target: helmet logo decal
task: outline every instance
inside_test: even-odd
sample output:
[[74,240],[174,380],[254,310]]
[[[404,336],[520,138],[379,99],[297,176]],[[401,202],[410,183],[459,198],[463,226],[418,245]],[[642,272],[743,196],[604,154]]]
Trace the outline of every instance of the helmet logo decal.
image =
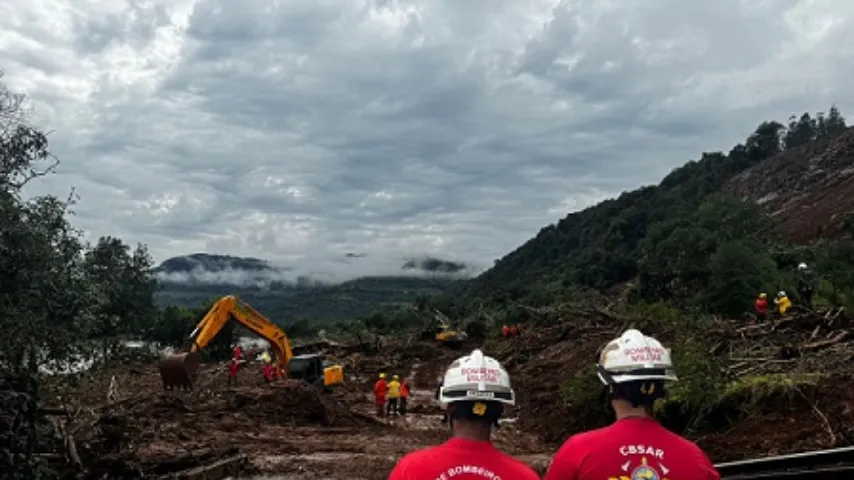
[[623,349],[623,355],[630,357],[633,362],[661,362],[662,358],[665,353],[665,349],[662,348],[645,346],[646,347]]
[[482,367],[476,368],[471,368],[467,367],[461,369],[461,374],[466,376],[466,382],[478,382],[483,381],[491,383],[498,383],[500,375],[499,370],[495,368],[486,368]]

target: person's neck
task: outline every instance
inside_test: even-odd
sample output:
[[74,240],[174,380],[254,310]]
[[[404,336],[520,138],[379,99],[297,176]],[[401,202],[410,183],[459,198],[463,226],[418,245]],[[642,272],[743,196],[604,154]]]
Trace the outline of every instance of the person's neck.
[[615,412],[616,420],[618,421],[627,418],[633,418],[637,417],[642,418],[652,418],[651,414],[646,407],[634,407],[629,403],[623,400],[612,400],[612,406]]
[[455,420],[453,426],[453,437],[480,442],[488,442],[491,438],[491,427],[483,424],[457,420]]

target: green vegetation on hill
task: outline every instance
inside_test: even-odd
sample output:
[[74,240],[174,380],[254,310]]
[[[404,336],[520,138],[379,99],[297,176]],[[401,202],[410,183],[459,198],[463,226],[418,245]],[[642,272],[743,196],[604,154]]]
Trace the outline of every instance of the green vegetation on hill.
[[[745,142],[734,147],[726,154],[720,152],[704,153],[699,161],[692,161],[668,174],[658,186],[646,186],[578,212],[542,229],[536,236],[498,261],[495,266],[454,293],[436,301],[459,314],[477,308],[506,309],[518,303],[534,306],[551,305],[584,290],[604,291],[632,282],[631,294],[635,300],[672,302],[678,307],[733,314],[744,311],[757,291],[794,290],[790,270],[799,261],[820,260],[819,270],[839,291],[842,278],[831,278],[834,260],[827,259],[823,252],[845,250],[845,245],[827,241],[819,247],[801,248],[798,252],[776,233],[774,222],[755,203],[720,194],[721,187],[733,176],[763,161],[775,161],[777,155],[786,152],[797,155],[799,150],[817,142],[828,143],[846,131],[844,119],[834,106],[828,116],[805,114],[787,128],[781,123],[770,121],[761,123]],[[835,294],[833,301],[852,300]]]
[[265,287],[222,285],[193,285],[173,284],[163,285],[156,295],[157,302],[160,306],[175,305],[194,307],[210,300],[234,293],[275,322],[285,326],[303,320],[318,326],[370,314],[377,311],[398,310],[407,306],[420,297],[436,295],[452,291],[461,281],[446,278],[396,277],[364,277],[339,284],[329,285],[292,285],[282,284]]

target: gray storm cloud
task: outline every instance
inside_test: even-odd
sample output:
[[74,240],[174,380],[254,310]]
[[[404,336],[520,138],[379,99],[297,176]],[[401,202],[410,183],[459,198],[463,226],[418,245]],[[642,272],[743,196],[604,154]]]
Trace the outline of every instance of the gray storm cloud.
[[[300,273],[341,278],[400,271],[396,259],[425,254],[488,265],[570,211],[659,179],[673,168],[707,151],[730,148],[762,121],[838,105],[843,112],[854,111],[854,2],[843,0],[718,1],[714,2],[555,0],[448,0],[239,2],[223,0],[170,0],[90,2],[6,0],[0,8],[0,66],[10,87],[30,95],[36,122],[51,132],[54,153],[63,161],[57,174],[31,185],[28,193],[65,195],[73,185],[81,198],[74,222],[93,239],[106,234],[148,244],[157,261],[191,252],[216,252],[269,258]],[[342,265],[333,260],[355,250],[389,262]]]

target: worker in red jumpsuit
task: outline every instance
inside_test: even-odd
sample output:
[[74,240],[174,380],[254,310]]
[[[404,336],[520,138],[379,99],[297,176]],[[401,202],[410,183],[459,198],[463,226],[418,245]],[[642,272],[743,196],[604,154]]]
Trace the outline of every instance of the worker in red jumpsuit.
[[[405,455],[397,464],[389,475],[388,480],[400,480],[473,479],[539,480],[537,473],[524,463],[497,449],[491,441],[491,435],[501,416],[505,407],[515,405],[515,394],[511,387],[508,373],[495,359],[484,355],[481,350],[474,350],[471,354],[457,359],[446,372],[440,391],[440,401],[444,404],[451,423],[453,438],[440,445],[426,448]],[[472,375],[482,375],[479,379],[473,380]],[[472,374],[471,371],[484,372],[480,374]]]
[[229,385],[237,383],[237,376],[239,368],[239,363],[236,359],[231,359],[228,364],[228,375],[229,373],[228,382]]
[[768,310],[767,293],[760,293],[756,299],[754,303],[754,308],[756,317],[758,321],[763,321],[767,318]]
[[554,456],[543,480],[600,480],[610,478],[720,480],[720,476],[704,452],[694,443],[666,429],[656,421],[652,414],[654,402],[664,397],[666,381],[676,381],[669,349],[665,349],[657,339],[643,335],[639,330],[631,329],[609,343],[600,354],[597,364],[597,375],[606,388],[610,403],[616,415],[616,422],[610,426],[577,434],[569,438]]
[[270,383],[274,378],[274,371],[275,367],[270,363],[264,363],[262,370],[265,382],[266,383]]
[[377,414],[380,418],[385,416],[385,409],[386,397],[388,390],[388,384],[386,380],[386,373],[380,373],[377,381],[374,386],[375,405],[377,410]]

